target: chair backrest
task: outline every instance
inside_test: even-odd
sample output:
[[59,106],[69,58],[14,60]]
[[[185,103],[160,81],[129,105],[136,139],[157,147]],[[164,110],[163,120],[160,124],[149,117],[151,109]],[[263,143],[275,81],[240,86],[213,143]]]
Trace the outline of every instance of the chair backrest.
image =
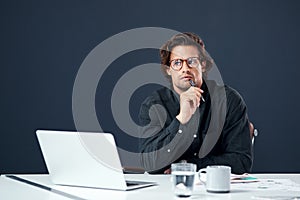
[[252,139],[252,144],[254,144],[255,137],[259,136],[258,135],[258,131],[254,126],[252,122],[249,122],[250,135]]

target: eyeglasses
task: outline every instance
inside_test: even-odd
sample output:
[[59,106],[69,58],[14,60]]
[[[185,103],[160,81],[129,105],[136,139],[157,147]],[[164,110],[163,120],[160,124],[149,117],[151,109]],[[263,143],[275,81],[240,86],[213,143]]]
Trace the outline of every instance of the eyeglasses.
[[195,68],[199,66],[200,64],[200,59],[197,57],[190,57],[186,59],[174,59],[170,61],[170,66],[171,66],[173,70],[178,71],[182,70],[183,64],[185,61],[187,65],[191,68]]

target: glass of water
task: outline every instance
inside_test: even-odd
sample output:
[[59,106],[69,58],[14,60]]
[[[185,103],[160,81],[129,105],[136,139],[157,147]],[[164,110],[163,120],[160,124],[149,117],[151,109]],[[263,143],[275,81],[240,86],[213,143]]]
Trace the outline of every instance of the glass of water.
[[194,181],[194,179],[196,171],[196,165],[191,163],[173,163],[171,166],[171,170],[173,186],[174,192],[176,196],[181,197],[190,197],[193,191]]

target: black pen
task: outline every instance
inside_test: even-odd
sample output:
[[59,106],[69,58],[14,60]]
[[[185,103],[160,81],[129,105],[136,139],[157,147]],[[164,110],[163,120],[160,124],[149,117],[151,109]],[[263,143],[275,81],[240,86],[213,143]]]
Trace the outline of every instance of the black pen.
[[[192,79],[189,80],[191,86],[193,87],[197,86],[196,85]],[[201,99],[204,103],[205,101],[202,95],[201,94]]]

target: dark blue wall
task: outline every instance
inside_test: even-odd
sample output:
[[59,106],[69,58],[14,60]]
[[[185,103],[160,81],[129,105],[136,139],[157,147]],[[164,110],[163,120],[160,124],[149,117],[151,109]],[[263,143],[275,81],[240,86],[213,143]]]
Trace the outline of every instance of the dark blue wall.
[[[254,1],[239,0],[215,1],[147,1],[119,1],[73,0],[63,0],[43,1],[33,0],[23,1],[5,0],[0,2],[0,20],[1,24],[0,39],[1,74],[0,85],[1,140],[0,151],[0,173],[36,173],[45,172],[46,168],[35,135],[35,130],[39,128],[50,129],[75,130],[72,114],[72,88],[78,70],[83,60],[94,47],[112,35],[129,29],[148,26],[163,27],[181,31],[190,31],[198,33],[204,40],[208,51],[214,59],[223,77],[225,83],[237,89],[245,99],[249,109],[249,116],[261,132],[255,144],[254,172],[300,172],[300,154],[299,145],[300,137],[298,129],[300,114],[298,81],[300,77],[299,47],[300,23],[300,2],[295,0]],[[129,63],[133,67],[138,64],[159,61],[156,52],[150,50],[134,52],[119,59],[123,62]],[[106,112],[108,102],[97,97],[100,112]],[[116,77],[121,75],[125,70],[116,68],[107,72],[109,76]],[[108,121],[105,126],[108,132],[114,124]],[[136,107],[132,106],[133,118]],[[108,95],[111,91],[100,91]],[[130,141],[121,141],[125,144]]]

